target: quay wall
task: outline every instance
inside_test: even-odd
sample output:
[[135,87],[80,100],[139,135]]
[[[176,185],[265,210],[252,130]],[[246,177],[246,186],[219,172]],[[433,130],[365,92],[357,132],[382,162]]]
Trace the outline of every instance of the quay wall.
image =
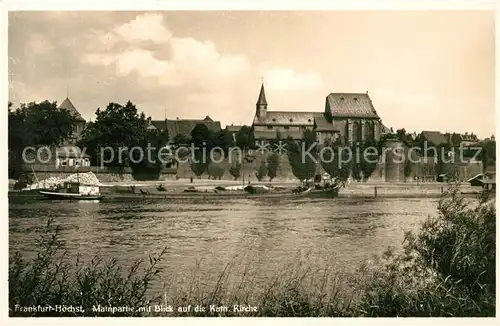
[[[104,167],[97,167],[93,166],[87,167],[81,167],[77,169],[65,166],[57,167],[50,165],[39,164],[35,165],[27,166],[24,168],[25,178],[35,181],[35,179],[42,180],[54,177],[64,178],[77,172],[83,173],[92,172],[95,174],[99,181],[104,182],[116,182],[135,181],[135,179],[131,168],[125,168],[121,169]],[[158,180],[164,180],[175,179],[176,175],[176,169],[171,169],[163,168],[160,172]]]

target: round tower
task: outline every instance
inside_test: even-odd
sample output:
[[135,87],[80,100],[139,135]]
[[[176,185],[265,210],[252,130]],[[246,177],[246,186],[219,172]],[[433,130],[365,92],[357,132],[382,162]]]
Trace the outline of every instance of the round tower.
[[385,182],[396,183],[405,182],[405,177],[404,173],[406,160],[404,144],[399,140],[395,138],[391,138],[384,141],[385,161]]

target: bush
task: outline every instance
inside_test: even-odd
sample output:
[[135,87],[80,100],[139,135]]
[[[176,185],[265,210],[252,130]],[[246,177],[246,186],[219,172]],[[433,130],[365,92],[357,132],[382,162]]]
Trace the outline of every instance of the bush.
[[[166,248],[156,257],[149,256],[149,266],[143,270],[142,276],[138,274],[142,261],[136,261],[126,272],[119,267],[115,258],[105,262],[97,256],[93,258],[89,264],[84,265],[78,256],[75,264],[70,264],[63,248],[64,244],[60,239],[60,228],[53,226],[50,219],[46,226],[45,231],[38,241],[39,252],[30,262],[24,260],[19,253],[15,253],[9,263],[9,316],[20,316],[140,316],[140,312],[104,312],[98,313],[92,310],[94,306],[117,307],[125,306],[134,307],[146,306],[154,302],[158,302],[160,298],[146,298],[146,292],[152,280],[156,278],[160,271],[157,264],[165,252]],[[82,312],[76,311],[61,312],[55,311],[38,312],[34,311],[22,311],[21,307],[37,307],[41,307],[61,305],[81,307]]]
[[230,167],[229,171],[231,175],[232,177],[233,175],[234,180],[237,180],[240,176],[241,172],[241,163],[237,162]]
[[279,158],[278,154],[274,153],[272,153],[267,159],[267,164],[268,162],[267,169],[268,169],[267,174],[269,177],[271,182],[277,175],[277,171],[279,166]]
[[267,174],[268,170],[266,164],[267,163],[263,160],[262,160],[256,173],[256,178],[257,176],[258,181],[262,181],[263,179]]
[[383,258],[383,262],[371,270],[371,275],[363,285],[364,291],[358,310],[365,316],[452,316],[456,317],[495,316],[495,260],[496,210],[494,202],[481,201],[473,207],[458,196],[458,189],[454,189],[439,202],[439,217],[430,218],[423,224],[420,232],[416,235],[410,233],[405,236],[404,252],[397,256],[387,253]]

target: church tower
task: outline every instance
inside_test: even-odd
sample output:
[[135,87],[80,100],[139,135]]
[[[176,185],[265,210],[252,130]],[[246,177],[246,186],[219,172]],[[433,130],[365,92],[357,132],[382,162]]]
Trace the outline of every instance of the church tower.
[[266,100],[264,86],[262,82],[260,93],[256,105],[256,114],[258,119],[265,119],[267,112],[267,102]]

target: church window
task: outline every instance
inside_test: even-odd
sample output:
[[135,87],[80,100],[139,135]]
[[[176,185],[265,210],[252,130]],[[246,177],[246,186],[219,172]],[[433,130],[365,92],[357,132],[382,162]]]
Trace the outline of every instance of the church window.
[[343,102],[344,98],[345,97],[340,97],[340,101],[341,99]]
[[309,124],[311,121],[311,119],[308,119]]
[[357,101],[359,99],[356,97],[354,97],[354,101]]
[[269,125],[268,124],[267,129],[273,129],[273,126]]
[[274,118],[271,120],[274,122],[276,122],[276,119]]
[[289,119],[290,122],[293,122],[293,119]]

